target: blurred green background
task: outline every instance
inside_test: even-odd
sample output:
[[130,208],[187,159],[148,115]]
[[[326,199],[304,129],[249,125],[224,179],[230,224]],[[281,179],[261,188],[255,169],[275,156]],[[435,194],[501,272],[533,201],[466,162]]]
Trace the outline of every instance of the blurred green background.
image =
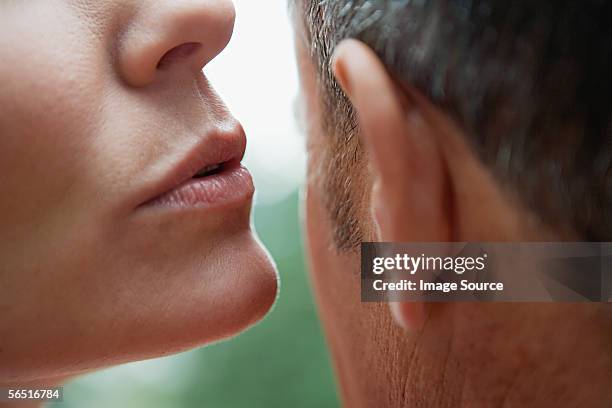
[[297,219],[298,193],[294,191],[284,199],[271,205],[257,205],[255,212],[256,226],[261,238],[277,262],[281,277],[281,290],[277,303],[270,314],[259,324],[237,338],[172,357],[127,365],[86,376],[67,385],[64,390],[64,403],[50,405],[59,408],[86,407],[96,408],[123,407],[138,408],[175,407],[212,407],[216,408],[267,407],[334,407],[338,405],[329,359],[311,297],[308,279],[304,269],[304,262]]

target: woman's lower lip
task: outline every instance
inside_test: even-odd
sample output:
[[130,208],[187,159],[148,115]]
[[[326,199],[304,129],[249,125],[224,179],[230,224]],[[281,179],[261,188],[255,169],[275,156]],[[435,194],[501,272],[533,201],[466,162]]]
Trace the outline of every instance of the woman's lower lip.
[[254,187],[251,175],[245,167],[238,165],[225,169],[221,172],[204,178],[194,178],[187,181],[170,191],[144,204],[143,207],[151,207],[175,209],[211,208],[243,202],[251,199],[254,193]]

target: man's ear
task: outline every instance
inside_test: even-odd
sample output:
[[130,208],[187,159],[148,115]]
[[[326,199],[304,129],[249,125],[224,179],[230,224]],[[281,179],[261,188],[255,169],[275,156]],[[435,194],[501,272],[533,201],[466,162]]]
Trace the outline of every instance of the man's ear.
[[[359,120],[360,136],[367,151],[373,176],[373,185],[371,195],[372,214],[378,227],[379,240],[385,242],[445,242],[451,240],[450,232],[452,209],[450,204],[449,181],[443,156],[434,131],[425,121],[417,105],[393,79],[375,53],[363,43],[355,40],[344,40],[336,49],[333,59],[333,67],[335,75],[355,109]],[[426,317],[425,304],[417,302],[391,303],[391,308],[395,317],[402,326],[415,330],[421,327]]]

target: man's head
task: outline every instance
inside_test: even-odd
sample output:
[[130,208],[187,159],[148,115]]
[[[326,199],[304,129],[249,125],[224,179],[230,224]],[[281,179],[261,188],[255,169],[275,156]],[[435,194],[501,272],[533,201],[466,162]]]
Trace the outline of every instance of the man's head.
[[[611,88],[612,55],[611,6],[602,1],[431,1],[351,0],[321,1],[299,0],[294,5],[297,29],[298,55],[308,123],[309,175],[306,209],[310,256],[317,295],[346,401],[350,406],[374,404],[400,405],[407,401],[454,406],[460,403],[500,404],[504,401],[545,401],[550,395],[570,401],[568,395],[554,392],[578,373],[591,375],[591,391],[596,389],[612,371],[609,365],[608,334],[598,328],[607,321],[606,313],[595,307],[573,305],[448,305],[432,308],[425,327],[416,334],[401,333],[392,323],[384,306],[359,304],[358,242],[381,239],[400,241],[487,241],[578,240],[607,241],[612,235],[612,123]],[[418,321],[419,307],[405,304],[397,314],[407,323]],[[596,349],[602,365],[584,365]],[[583,388],[574,386],[576,401],[584,401]],[[454,375],[472,377],[460,384]],[[473,378],[476,370],[485,377]],[[580,330],[582,337],[570,336]]]
[[[332,53],[340,41],[347,38],[357,38],[372,48],[398,83],[412,86],[457,122],[474,151],[500,183],[519,195],[523,203],[553,228],[568,231],[585,240],[601,241],[610,236],[612,219],[609,215],[612,196],[609,169],[612,152],[612,130],[610,98],[611,82],[609,72],[612,50],[607,41],[612,37],[612,30],[608,21],[610,6],[596,0],[586,2],[476,1],[425,1],[348,0],[344,1],[300,2],[308,50],[317,70],[317,79],[321,85],[321,102],[326,112],[322,129],[334,143],[344,145],[335,152],[341,172],[362,157],[358,143],[355,111],[336,82],[332,70]],[[364,236],[350,210],[344,208],[346,191],[336,181],[328,180],[329,193],[337,198],[329,206],[337,225],[337,245],[342,248],[356,247]],[[345,149],[353,151],[348,158]]]

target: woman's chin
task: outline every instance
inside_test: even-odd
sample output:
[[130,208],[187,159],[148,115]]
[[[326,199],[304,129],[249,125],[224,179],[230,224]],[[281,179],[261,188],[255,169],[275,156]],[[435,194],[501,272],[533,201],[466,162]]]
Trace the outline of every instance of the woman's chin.
[[194,323],[203,329],[204,339],[210,332],[210,341],[215,341],[236,335],[252,326],[264,318],[276,301],[279,286],[276,266],[268,253],[253,234],[249,233],[247,240],[239,249],[234,249],[225,259],[234,258],[228,268],[225,279],[220,280],[216,298],[218,302],[214,313],[217,317],[212,327],[204,327],[196,321]]
[[182,290],[178,290],[168,308],[162,321],[154,320],[151,340],[158,338],[150,345],[161,348],[154,350],[155,355],[164,355],[197,347],[232,337],[242,332],[259,322],[271,309],[277,297],[278,285],[278,274],[273,260],[251,231],[233,237],[214,251],[214,262],[208,262],[195,274],[202,276],[198,283],[188,280]]
[[[150,253],[150,260],[144,265],[142,257],[135,262],[109,257],[109,267],[74,282],[74,296],[60,298],[62,305],[51,304],[41,309],[36,323],[47,333],[46,346],[33,350],[25,340],[20,344],[6,344],[14,352],[0,373],[12,375],[6,379],[23,382],[74,375],[124,363],[165,356],[202,346],[235,336],[257,323],[269,312],[277,297],[278,276],[274,262],[249,228],[217,238],[213,246],[210,240],[197,251],[189,250],[178,254]],[[63,310],[65,325],[53,323],[59,310]],[[68,323],[71,335],[66,334]]]

